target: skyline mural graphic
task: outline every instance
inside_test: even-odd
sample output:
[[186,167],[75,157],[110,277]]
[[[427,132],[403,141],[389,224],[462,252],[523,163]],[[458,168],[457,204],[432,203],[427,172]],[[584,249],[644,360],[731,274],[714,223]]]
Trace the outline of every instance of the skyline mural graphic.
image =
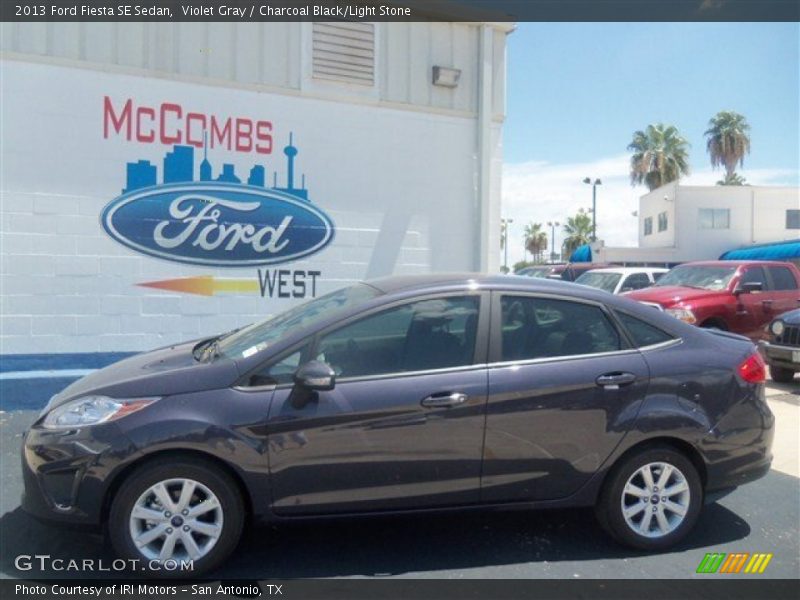
[[[298,148],[293,145],[293,133],[289,132],[289,144],[283,150],[287,160],[286,187],[278,187],[278,171],[273,172],[273,187],[266,186],[267,172],[264,165],[256,164],[250,170],[245,184],[236,173],[234,164],[223,162],[221,172],[214,179],[212,163],[208,159],[207,145],[204,137],[204,148],[203,159],[199,165],[198,178],[195,180],[195,171],[194,146],[186,145],[175,145],[165,155],[163,161],[163,176],[161,184],[196,182],[214,182],[239,184],[270,189],[290,194],[308,202],[308,191],[305,185],[305,174],[301,176],[301,187],[295,187],[295,167],[294,162],[299,152]],[[140,160],[136,162],[128,162],[126,169],[126,184],[121,193],[126,194],[140,189],[159,185],[157,178],[157,167],[148,160]]]

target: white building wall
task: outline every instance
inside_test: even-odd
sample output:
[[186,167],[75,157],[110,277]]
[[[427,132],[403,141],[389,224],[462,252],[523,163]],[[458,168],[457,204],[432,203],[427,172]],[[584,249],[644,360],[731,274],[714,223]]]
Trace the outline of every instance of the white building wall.
[[[675,201],[677,184],[672,183],[661,187],[641,197],[639,211],[639,246],[643,248],[657,247],[661,248],[675,246],[676,242],[675,232],[676,228],[676,206]],[[668,216],[668,227],[666,231],[658,232],[658,215],[665,211]],[[645,236],[645,222],[646,218],[651,218],[653,226],[652,234]]]
[[[46,57],[76,61],[92,67],[134,72],[141,71],[147,75],[251,86],[279,88],[283,91],[301,91],[353,101],[354,96],[416,107],[475,114],[478,104],[478,52],[479,24],[436,22],[405,23],[393,22],[375,23],[378,84],[374,91],[311,80],[307,62],[312,23],[191,23],[59,23],[57,27],[47,23],[5,23],[0,23],[0,49],[6,53],[20,53],[27,59]],[[505,45],[510,23],[492,24],[495,74],[491,85],[495,119],[503,120],[505,104]],[[431,68],[434,64],[461,69],[461,78],[458,88],[450,89],[431,85]]]
[[[136,106],[157,106],[167,101],[204,114],[271,120],[274,147],[268,155],[212,149],[208,154],[217,176],[222,163],[231,163],[243,177],[255,162],[266,166],[269,185],[274,174],[285,181],[286,159],[282,152],[291,131],[298,149],[297,177],[305,173],[310,200],[328,214],[336,227],[334,241],[318,254],[285,264],[265,266],[260,271],[320,272],[315,296],[359,279],[392,274],[478,269],[480,236],[492,233],[479,222],[478,167],[485,160],[490,172],[489,216],[499,221],[506,29],[492,29],[491,140],[487,157],[478,148],[478,25],[377,23],[376,86],[368,90],[313,79],[308,69],[310,24],[69,24],[65,26],[3,23],[1,60],[3,144],[0,155],[0,229],[2,233],[0,354],[37,354],[142,350],[229,329],[280,311],[300,299],[224,291],[208,296],[142,287],[142,283],[201,277],[259,282],[259,269],[210,267],[176,263],[135,252],[110,238],[99,221],[101,211],[126,185],[126,163],[147,160],[157,167],[160,181],[167,144],[139,142],[103,133],[103,100],[108,95],[119,107],[130,97]],[[436,64],[462,69],[461,83],[453,90],[431,86],[431,67]],[[489,253],[488,270],[498,270],[496,253]],[[195,148],[195,173],[202,152]]]
[[[786,210],[800,209],[800,191],[797,187],[737,186],[682,186],[672,182],[640,197],[639,216],[639,248],[602,248],[599,259],[610,262],[635,262],[668,263],[716,259],[725,251],[744,246],[800,238],[800,230],[786,228]],[[729,227],[725,229],[707,229],[700,226],[700,213],[701,209],[725,209],[729,211]],[[658,215],[662,212],[668,212],[668,230],[658,233]],[[644,236],[644,222],[647,217],[653,218],[653,234]]]

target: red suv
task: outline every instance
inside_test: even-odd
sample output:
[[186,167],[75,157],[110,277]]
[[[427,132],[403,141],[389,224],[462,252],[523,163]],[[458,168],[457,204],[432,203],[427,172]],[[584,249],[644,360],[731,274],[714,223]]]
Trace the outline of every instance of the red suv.
[[777,315],[800,306],[800,270],[791,263],[764,261],[704,261],[679,265],[663,276],[654,286],[624,294],[629,298],[651,305],[683,321],[703,327],[711,327],[742,334],[756,341],[765,337],[764,327]]

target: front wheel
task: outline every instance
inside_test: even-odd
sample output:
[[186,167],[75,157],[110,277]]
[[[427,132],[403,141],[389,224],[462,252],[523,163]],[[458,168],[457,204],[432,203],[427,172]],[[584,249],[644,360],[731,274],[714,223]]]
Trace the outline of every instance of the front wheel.
[[131,560],[135,570],[164,577],[178,577],[203,573],[216,568],[227,558],[236,546],[241,534],[244,518],[243,503],[236,484],[225,472],[211,463],[187,458],[173,462],[148,464],[137,470],[123,482],[113,501],[108,525],[110,537],[115,550],[123,558]]
[[781,383],[791,383],[793,380],[795,372],[791,369],[786,368],[773,365],[770,365],[769,370],[771,378],[776,382]]
[[682,454],[670,448],[650,448],[627,458],[613,470],[603,489],[596,510],[599,522],[614,538],[625,544],[639,549],[658,550],[672,546],[688,534],[698,518],[703,502],[703,493],[700,478],[694,465]]

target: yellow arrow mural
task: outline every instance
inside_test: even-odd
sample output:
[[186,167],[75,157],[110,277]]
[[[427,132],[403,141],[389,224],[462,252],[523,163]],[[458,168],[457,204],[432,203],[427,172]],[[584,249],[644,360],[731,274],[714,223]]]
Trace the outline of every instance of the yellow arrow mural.
[[216,278],[212,276],[197,276],[140,283],[136,285],[140,286],[176,292],[207,296],[212,296],[218,293],[256,293],[260,292],[259,280],[251,279],[230,279]]

